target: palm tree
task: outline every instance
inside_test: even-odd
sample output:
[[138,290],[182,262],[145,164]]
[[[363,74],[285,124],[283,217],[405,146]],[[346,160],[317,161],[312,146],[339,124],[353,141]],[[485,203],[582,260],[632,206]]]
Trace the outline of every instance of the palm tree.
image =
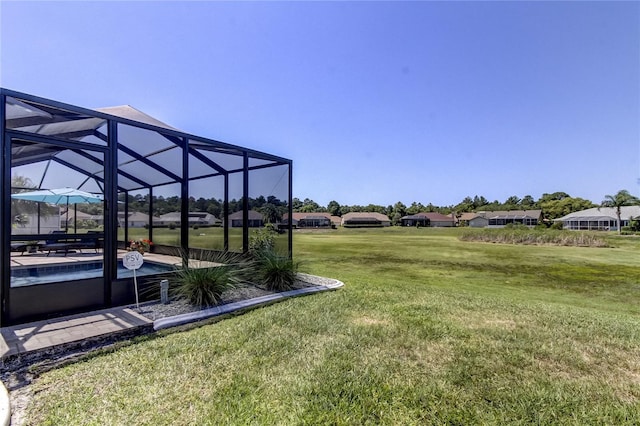
[[271,203],[266,203],[257,209],[262,213],[267,223],[277,224],[281,220],[281,216],[278,210],[277,206]]
[[621,234],[621,207],[624,206],[636,205],[640,204],[640,199],[632,195],[626,190],[620,190],[614,195],[605,195],[605,199],[602,201],[601,206],[604,207],[611,207],[615,208],[617,219],[617,225],[618,233]]

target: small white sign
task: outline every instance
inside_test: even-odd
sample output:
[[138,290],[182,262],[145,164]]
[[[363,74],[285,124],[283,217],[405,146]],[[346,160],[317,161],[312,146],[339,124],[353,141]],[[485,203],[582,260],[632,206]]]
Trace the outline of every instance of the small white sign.
[[125,254],[123,258],[123,263],[124,267],[130,270],[136,270],[140,268],[144,262],[142,254],[137,251],[132,251]]

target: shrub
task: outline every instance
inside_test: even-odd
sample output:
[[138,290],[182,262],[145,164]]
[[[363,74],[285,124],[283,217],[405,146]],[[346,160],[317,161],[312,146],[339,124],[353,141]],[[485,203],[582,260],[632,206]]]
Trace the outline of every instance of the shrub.
[[299,263],[294,261],[287,256],[280,255],[270,250],[264,250],[256,254],[256,259],[257,275],[261,282],[267,289],[275,291],[283,291],[291,289],[295,281],[299,267]]
[[175,230],[176,228],[176,223],[172,222],[168,224],[168,228],[171,230]]
[[[640,217],[631,217],[629,223],[629,230],[633,232],[639,232],[640,230]],[[624,228],[625,227],[621,228],[624,229]]]
[[255,253],[265,251],[272,251],[275,246],[275,239],[277,235],[277,230],[273,224],[266,224],[263,228],[255,230],[250,237],[249,246],[249,250]]
[[563,223],[560,221],[555,221],[550,227],[550,229],[558,230],[562,230],[563,228]]
[[88,229],[93,229],[97,227],[97,222],[93,220],[81,220],[79,224],[79,228]]
[[180,298],[186,299],[191,304],[202,307],[212,306],[220,303],[222,292],[235,287],[245,279],[251,269],[251,262],[244,259],[238,254],[223,252],[215,254],[208,254],[198,261],[183,262],[187,267],[178,270],[174,279],[175,284],[173,288],[174,293]]

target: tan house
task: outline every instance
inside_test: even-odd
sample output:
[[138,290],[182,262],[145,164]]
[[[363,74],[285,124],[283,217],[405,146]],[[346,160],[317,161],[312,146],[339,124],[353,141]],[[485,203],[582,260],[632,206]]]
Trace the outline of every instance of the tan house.
[[402,226],[416,226],[441,227],[455,227],[455,221],[454,217],[435,212],[428,212],[426,213],[417,213],[419,214],[405,216],[401,218]]
[[[188,212],[188,225],[192,226],[196,225],[201,226],[217,226],[221,221],[209,213],[205,212]],[[154,226],[162,227],[171,225],[180,226],[181,222],[181,212],[172,212],[153,218]]]
[[[293,219],[292,226],[296,228],[332,228],[332,217],[329,213],[319,212],[308,213],[306,212],[294,212],[292,217]],[[283,225],[288,225],[288,214],[284,214],[282,222]]]
[[[254,210],[248,210],[248,227],[263,227],[265,222],[262,214]],[[243,227],[243,211],[238,211],[228,216],[228,227]]]
[[460,226],[470,226],[469,222],[478,216],[476,213],[470,212],[464,212],[466,213],[462,213],[458,218],[457,216],[457,224]]
[[373,212],[350,212],[342,216],[341,223],[342,227],[387,227],[391,225],[389,217],[381,213]]

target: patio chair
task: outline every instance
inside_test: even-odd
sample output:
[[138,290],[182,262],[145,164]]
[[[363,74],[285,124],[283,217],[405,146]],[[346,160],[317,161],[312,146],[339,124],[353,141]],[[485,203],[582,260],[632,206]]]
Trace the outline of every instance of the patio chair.
[[[46,240],[45,244],[41,248],[42,252],[47,251],[47,256],[50,256],[51,251],[58,252],[64,252],[65,256],[67,255],[69,251],[73,249],[73,243],[67,241],[63,241],[58,239],[49,239],[51,240]],[[66,234],[66,231],[52,231],[51,234]]]
[[28,245],[23,243],[11,243],[10,248],[11,252],[20,252],[22,256],[27,249]]
[[84,239],[78,242],[73,243],[71,248],[80,250],[85,249],[93,249],[98,254],[98,249],[102,249],[102,242],[98,236],[102,233],[99,231],[88,231],[87,235],[93,237],[91,238]]

